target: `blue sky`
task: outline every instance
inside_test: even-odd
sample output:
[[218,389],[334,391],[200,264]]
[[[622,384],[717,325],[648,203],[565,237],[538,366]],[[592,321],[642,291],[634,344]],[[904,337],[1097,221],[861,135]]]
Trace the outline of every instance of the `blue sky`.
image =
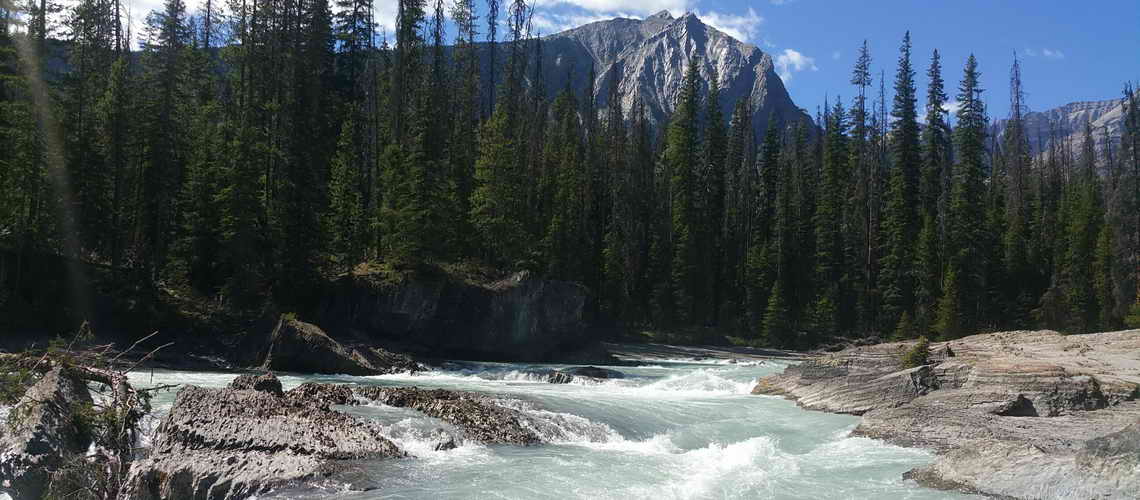
[[[706,22],[773,55],[795,103],[814,112],[826,95],[842,95],[846,103],[855,90],[848,83],[857,51],[864,38],[869,42],[876,79],[880,70],[886,71],[888,99],[902,34],[910,29],[920,97],[925,91],[925,72],[932,49],[940,49],[949,93],[953,98],[966,57],[973,52],[978,58],[991,117],[1005,117],[1008,112],[1008,72],[1015,50],[1022,61],[1023,83],[1030,109],[1043,110],[1074,101],[1119,98],[1123,82],[1140,80],[1140,0],[1020,0],[581,0],[535,0],[535,26],[545,34],[611,17],[644,17],[666,9],[677,16],[692,10]],[[395,19],[396,0],[374,0],[378,23],[391,27]],[[161,0],[134,0],[134,8],[143,12],[161,4]],[[185,0],[192,10],[203,0]],[[485,8],[485,0],[475,0],[480,9]]]

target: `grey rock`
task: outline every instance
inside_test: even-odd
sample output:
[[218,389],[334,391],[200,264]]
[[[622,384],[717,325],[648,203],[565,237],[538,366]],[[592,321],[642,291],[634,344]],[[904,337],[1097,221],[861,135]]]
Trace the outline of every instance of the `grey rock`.
[[571,375],[557,370],[552,372],[547,375],[546,380],[548,383],[557,384],[566,384],[572,382],[575,378]]
[[793,103],[776,71],[772,57],[753,45],[742,42],[704,23],[692,12],[676,18],[664,11],[643,20],[620,18],[595,22],[546,37],[542,40],[546,89],[561,89],[567,86],[567,75],[571,76],[570,86],[580,93],[590,84],[587,78],[592,64],[596,74],[593,86],[600,110],[607,104],[611,82],[616,77],[625,115],[631,116],[638,98],[644,104],[651,124],[662,127],[674,110],[690,58],[696,58],[701,79],[701,96],[707,95],[707,82],[715,75],[719,77],[721,106],[725,119],[729,118],[737,101],[747,97],[753,125],[761,138],[771,116],[784,123],[810,121],[810,117]]
[[447,440],[439,443],[434,446],[434,451],[445,451],[452,450],[457,448],[454,438],[450,438]]
[[346,406],[356,404],[356,400],[350,387],[343,385],[307,382],[292,389],[286,393],[286,397],[307,402],[314,403],[322,407],[327,408],[332,405],[339,405]]
[[561,369],[560,372],[576,377],[586,377],[596,379],[620,379],[624,378],[624,374],[620,371],[592,366],[587,366],[583,367],[573,367]]
[[345,346],[330,337],[320,328],[315,325],[282,316],[270,337],[268,350],[262,363],[261,369],[310,373],[360,375],[372,375],[423,370],[422,366],[407,355],[393,353],[377,347],[365,346],[353,349]]
[[356,396],[394,407],[410,408],[432,417],[438,418],[463,430],[467,438],[482,443],[528,445],[538,444],[541,440],[526,424],[526,418],[519,411],[494,404],[485,397],[477,394],[438,389],[428,390],[411,387],[370,387],[355,387]]
[[67,459],[85,451],[88,443],[74,423],[74,411],[77,405],[92,404],[92,399],[85,383],[67,374],[59,368],[55,368],[30,387],[8,415],[8,429],[0,440],[0,491],[10,492],[15,499],[39,499],[47,488],[49,478]]
[[240,390],[249,390],[265,392],[279,396],[283,396],[283,389],[280,381],[270,372],[261,375],[247,374],[241,375],[234,379],[229,385],[229,389]]
[[[1098,101],[1082,101],[1069,103],[1058,107],[1040,111],[1031,111],[1023,114],[1023,120],[1031,154],[1044,157],[1054,145],[1061,151],[1071,150],[1080,155],[1084,139],[1084,133],[1086,122],[1092,126],[1094,138],[1094,145],[1099,163],[1103,166],[1107,146],[1119,147],[1123,129],[1124,107],[1120,98]],[[1009,119],[1001,119],[994,122],[992,133],[1002,139]],[[1107,133],[1108,141],[1104,140]]]
[[404,456],[396,446],[381,435],[378,427],[303,398],[279,397],[268,392],[226,389],[209,389],[187,386],[180,391],[170,412],[160,423],[151,455],[133,464],[122,497],[127,499],[192,498],[227,499],[247,498],[280,486],[327,478],[356,460]]
[[1134,498],[1140,487],[1140,376],[1140,330],[1066,336],[1050,331],[1022,331],[978,335],[931,346],[931,365],[901,371],[898,358],[912,343],[893,343],[851,348],[790,366],[781,374],[761,378],[752,393],[790,397],[806,408],[864,416],[852,434],[880,439],[899,445],[927,447],[939,453],[935,463],[908,472],[905,476],[927,486],[1008,498]]

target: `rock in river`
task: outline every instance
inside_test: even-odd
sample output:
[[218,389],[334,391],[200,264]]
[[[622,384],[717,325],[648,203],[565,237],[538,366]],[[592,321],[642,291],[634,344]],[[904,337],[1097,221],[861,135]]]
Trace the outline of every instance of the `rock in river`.
[[378,426],[336,411],[307,398],[278,396],[273,392],[248,389],[209,389],[187,386],[180,391],[170,412],[161,422],[151,455],[133,465],[123,497],[134,499],[187,498],[229,499],[246,498],[283,485],[331,476],[353,460],[404,456],[393,443],[381,435]]
[[438,389],[430,390],[402,387],[358,387],[355,392],[360,397],[390,406],[410,408],[462,428],[468,438],[484,443],[530,445],[539,443],[540,439],[525,423],[527,419],[519,411],[494,404],[485,397],[477,394]]
[[330,337],[318,327],[283,315],[270,336],[268,349],[261,369],[326,374],[373,375],[419,370],[423,368],[408,356],[389,352],[375,347],[348,348]]

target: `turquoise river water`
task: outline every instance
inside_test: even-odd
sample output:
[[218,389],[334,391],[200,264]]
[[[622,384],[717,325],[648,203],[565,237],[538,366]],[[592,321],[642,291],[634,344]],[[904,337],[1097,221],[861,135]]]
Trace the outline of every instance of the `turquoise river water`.
[[[859,420],[855,417],[806,411],[781,398],[749,395],[757,377],[784,369],[785,361],[646,360],[646,367],[614,367],[627,377],[595,383],[548,384],[532,373],[536,369],[555,368],[559,365],[537,365],[455,362],[425,373],[368,377],[279,375],[286,390],[305,381],[456,389],[486,393],[527,414],[535,431],[549,444],[529,447],[489,446],[463,440],[461,431],[441,421],[404,409],[375,405],[340,408],[355,415],[375,420],[410,457],[364,463],[357,472],[373,489],[366,491],[343,491],[334,486],[272,492],[262,498],[421,499],[809,499],[946,499],[966,496],[923,488],[900,477],[905,471],[932,461],[931,452],[893,446],[869,439],[847,436]],[[131,374],[137,386],[171,383],[216,387],[228,385],[234,374],[159,371]],[[159,394],[153,401],[158,419],[171,407],[174,393]],[[457,449],[435,452],[436,444],[454,438]]]

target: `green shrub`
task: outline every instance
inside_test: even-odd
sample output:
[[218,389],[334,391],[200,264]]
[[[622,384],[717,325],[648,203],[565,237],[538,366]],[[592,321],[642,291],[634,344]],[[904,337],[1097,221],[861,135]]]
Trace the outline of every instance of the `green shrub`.
[[1138,303],[1133,305],[1130,309],[1128,315],[1124,319],[1125,324],[1130,328],[1135,329],[1140,329],[1140,303]]
[[929,341],[925,336],[920,336],[915,346],[905,353],[901,358],[901,363],[904,368],[911,368],[926,365],[930,356]]

